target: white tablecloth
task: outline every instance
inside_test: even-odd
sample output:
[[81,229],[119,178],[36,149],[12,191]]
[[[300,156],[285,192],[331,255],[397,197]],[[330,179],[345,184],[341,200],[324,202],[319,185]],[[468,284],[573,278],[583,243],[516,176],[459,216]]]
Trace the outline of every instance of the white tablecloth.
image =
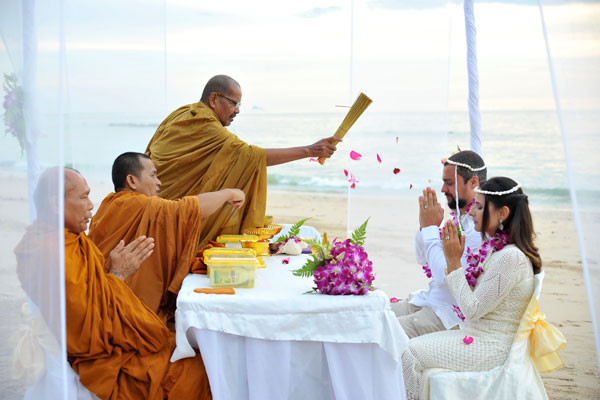
[[172,357],[172,361],[196,355],[192,347],[200,348],[215,399],[404,399],[404,391],[400,358],[408,340],[392,311],[387,297],[382,291],[375,291],[363,296],[329,296],[317,294],[303,294],[314,287],[313,279],[294,277],[290,271],[298,268],[306,261],[306,256],[290,257],[290,265],[282,264],[283,256],[266,257],[267,268],[257,270],[256,286],[251,289],[236,288],[236,295],[196,294],[193,289],[210,286],[206,275],[189,275],[184,281],[177,300],[176,323],[177,346]]

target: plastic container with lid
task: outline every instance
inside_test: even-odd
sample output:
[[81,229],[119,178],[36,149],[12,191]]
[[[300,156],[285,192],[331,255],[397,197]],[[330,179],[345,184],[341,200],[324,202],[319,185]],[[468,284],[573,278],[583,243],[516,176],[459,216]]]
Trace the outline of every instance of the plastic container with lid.
[[208,272],[211,287],[224,287],[247,288],[253,288],[256,276],[256,269],[260,264],[257,258],[253,256],[253,259],[227,258],[214,259],[214,260],[207,262]]
[[241,247],[241,240],[251,240],[256,241],[260,238],[256,235],[219,235],[216,240],[219,243],[224,244],[228,247]]
[[255,250],[250,248],[234,248],[214,247],[204,251],[203,258],[205,263],[213,259],[226,258],[243,258],[241,259],[252,258],[257,255]]

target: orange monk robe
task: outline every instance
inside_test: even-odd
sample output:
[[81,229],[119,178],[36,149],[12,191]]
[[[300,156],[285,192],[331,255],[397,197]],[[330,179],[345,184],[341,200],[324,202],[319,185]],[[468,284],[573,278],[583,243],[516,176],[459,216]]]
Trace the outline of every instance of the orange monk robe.
[[[73,368],[78,374],[81,383],[101,399],[124,400],[150,399],[154,400],[173,399],[212,399],[210,387],[201,356],[183,359],[173,363],[168,362],[175,347],[175,338],[156,314],[143,304],[125,283],[113,275],[104,272],[105,260],[100,251],[84,233],[78,235],[64,229],[67,357]],[[58,248],[49,244],[57,242],[55,230],[40,229],[42,225],[34,222],[15,250],[18,261],[19,276],[28,295],[40,304],[46,300],[30,290],[43,286],[39,279],[46,281],[54,271],[42,263],[32,264],[28,262],[44,256],[51,259],[58,257]],[[54,311],[41,308],[44,319],[52,320],[53,316],[46,313]],[[36,265],[39,274],[32,273]]]
[[161,123],[146,149],[146,154],[150,156],[156,167],[161,181],[161,196],[168,199],[175,199],[190,195],[195,195],[227,188],[238,188],[245,192],[246,200],[242,209],[230,217],[230,207],[224,207],[205,220],[200,239],[199,248],[205,245],[209,240],[213,240],[220,234],[236,234],[247,228],[263,226],[266,206],[267,177],[266,172],[266,150],[256,146],[249,145],[223,127],[216,114],[202,102],[181,107],[172,113]]
[[153,254],[141,264],[140,268],[125,281],[142,301],[164,321],[172,317],[176,307],[176,298],[183,280],[188,273],[195,258],[202,222],[200,205],[197,196],[189,196],[177,201],[167,200],[129,191],[109,194],[102,202],[91,222],[89,235],[106,259],[121,239],[128,244],[141,235],[155,238],[155,245]]

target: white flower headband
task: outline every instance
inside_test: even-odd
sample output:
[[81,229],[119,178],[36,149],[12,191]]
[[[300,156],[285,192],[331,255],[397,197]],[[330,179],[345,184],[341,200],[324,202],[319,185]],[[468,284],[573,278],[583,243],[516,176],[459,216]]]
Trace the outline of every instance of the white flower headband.
[[512,193],[516,191],[522,186],[517,181],[516,185],[512,188],[504,191],[500,191],[494,192],[490,191],[482,190],[478,187],[473,190],[477,193],[478,193],[486,195],[493,195],[500,196]]
[[448,159],[447,158],[446,163],[466,168],[473,172],[477,172],[486,169],[486,165],[484,164],[483,166],[475,168],[467,164],[461,163]]

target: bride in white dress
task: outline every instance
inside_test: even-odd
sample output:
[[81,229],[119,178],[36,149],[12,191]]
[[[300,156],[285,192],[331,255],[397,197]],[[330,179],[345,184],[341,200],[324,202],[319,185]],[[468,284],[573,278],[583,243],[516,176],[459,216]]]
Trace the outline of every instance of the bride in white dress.
[[522,316],[532,296],[534,287],[534,274],[541,272],[541,261],[537,247],[533,244],[534,232],[527,196],[523,192],[518,183],[509,178],[497,177],[484,182],[477,190],[476,203],[471,212],[476,230],[481,232],[485,241],[481,248],[469,251],[467,274],[462,267],[460,259],[464,248],[464,236],[459,237],[455,226],[449,220],[442,232],[442,242],[447,264],[447,283],[456,302],[454,309],[464,321],[460,329],[433,333],[411,339],[402,359],[407,399],[428,399],[428,382],[423,376],[424,369],[440,368],[458,371],[480,371],[489,370],[504,363],[506,359]]

